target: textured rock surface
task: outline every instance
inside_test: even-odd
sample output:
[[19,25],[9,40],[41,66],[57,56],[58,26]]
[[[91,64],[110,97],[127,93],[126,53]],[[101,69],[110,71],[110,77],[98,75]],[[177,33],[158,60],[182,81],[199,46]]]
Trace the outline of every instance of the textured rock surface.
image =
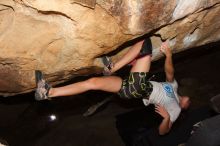
[[[76,76],[97,72],[100,72],[101,63],[97,57],[115,50],[124,43],[135,38],[148,34],[152,36],[154,47],[154,60],[161,57],[158,47],[161,41],[169,39],[176,52],[220,40],[220,0],[195,0],[191,1],[187,0],[160,0],[156,1],[150,0],[46,0],[0,0],[0,94],[5,96],[32,91],[35,87],[34,74],[34,70],[38,69],[43,71],[46,75],[46,78],[53,84],[57,84],[68,80]],[[115,57],[116,58],[121,55],[120,51]]]

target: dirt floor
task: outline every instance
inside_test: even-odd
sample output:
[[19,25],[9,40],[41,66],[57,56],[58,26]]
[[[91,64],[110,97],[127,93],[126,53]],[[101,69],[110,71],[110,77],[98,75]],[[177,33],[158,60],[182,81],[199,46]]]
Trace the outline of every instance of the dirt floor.
[[[119,128],[116,124],[124,115],[128,115],[131,121],[125,121],[130,124],[137,119],[132,113],[141,113],[145,108],[141,101],[133,100],[129,101],[125,101],[118,99],[117,95],[113,95],[113,100],[100,109],[93,115],[88,117],[84,117],[83,114],[90,106],[112,95],[107,93],[91,91],[77,96],[58,98],[54,100],[38,102],[34,100],[34,93],[26,94],[7,98],[1,97],[0,100],[0,113],[1,117],[0,124],[0,139],[4,139],[8,142],[10,146],[123,146],[124,143],[119,134]],[[180,94],[189,95],[192,100],[192,105],[185,122],[180,122],[173,127],[174,129],[171,133],[163,137],[151,138],[152,142],[152,146],[160,145],[167,146],[174,146],[187,140],[193,124],[210,116],[209,111],[209,99],[215,95],[220,94],[220,69],[220,43],[215,43],[203,47],[190,49],[191,50],[180,53],[174,55],[174,62],[176,74],[176,78],[179,83],[179,90]],[[153,63],[151,71],[155,76],[155,80],[163,80],[163,59]],[[129,69],[128,67],[118,73],[119,75],[124,76],[124,71]],[[89,77],[82,77],[70,82],[75,82],[78,80],[82,80]],[[119,125],[123,125],[121,122]]]

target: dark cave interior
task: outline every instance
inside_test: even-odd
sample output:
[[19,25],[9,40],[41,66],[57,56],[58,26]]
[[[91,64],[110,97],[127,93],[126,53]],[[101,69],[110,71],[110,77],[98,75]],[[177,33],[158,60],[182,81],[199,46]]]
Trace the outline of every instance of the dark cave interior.
[[[103,92],[95,91],[90,91],[80,95],[39,102],[34,100],[34,92],[5,98],[1,96],[0,100],[0,113],[1,117],[0,124],[0,138],[8,141],[10,146],[42,146],[46,145],[61,146],[86,146],[90,145],[95,146],[122,146],[126,140],[135,130],[141,133],[144,128],[150,129],[147,134],[148,140],[152,146],[174,146],[186,142],[189,137],[192,129],[192,125],[200,121],[213,116],[217,114],[210,108],[209,102],[210,98],[220,93],[220,76],[219,78],[220,70],[220,42],[219,42],[196,48],[192,48],[183,52],[174,55],[175,76],[179,84],[179,93],[190,95],[192,102],[191,108],[187,112],[183,113],[175,124],[171,132],[164,136],[158,136],[155,126],[161,119],[158,115],[152,114],[152,107],[144,107],[142,102],[134,100],[128,101],[121,100],[115,95]],[[94,115],[85,118],[83,114],[90,106],[110,96],[114,98],[104,106],[99,109]],[[160,59],[152,64],[151,74],[155,74],[154,80],[162,81],[164,78],[163,67],[164,59]],[[129,68],[129,66],[119,71],[117,75],[124,76]],[[79,77],[65,84],[73,83],[90,77]],[[148,122],[146,127],[147,120]]]

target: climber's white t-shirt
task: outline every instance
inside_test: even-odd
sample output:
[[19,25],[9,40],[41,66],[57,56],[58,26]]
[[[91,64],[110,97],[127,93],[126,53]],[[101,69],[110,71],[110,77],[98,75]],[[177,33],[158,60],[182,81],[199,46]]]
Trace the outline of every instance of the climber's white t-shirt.
[[171,82],[158,82],[150,81],[150,82],[153,86],[153,90],[149,98],[149,100],[147,99],[143,99],[143,102],[146,106],[150,104],[159,104],[163,106],[167,111],[169,113],[171,122],[174,122],[178,117],[181,111],[181,109],[179,105],[179,98],[177,92],[178,85],[175,79],[174,82],[170,83]]

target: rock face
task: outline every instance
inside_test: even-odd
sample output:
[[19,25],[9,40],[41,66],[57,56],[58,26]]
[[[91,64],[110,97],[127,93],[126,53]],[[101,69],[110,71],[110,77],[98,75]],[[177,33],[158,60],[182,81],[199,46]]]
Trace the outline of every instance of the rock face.
[[[161,57],[158,46],[160,42],[168,39],[175,52],[177,52],[194,47],[220,40],[220,0],[160,0],[156,1],[152,0],[46,0],[0,0],[0,95],[9,96],[32,91],[35,87],[34,70],[43,70],[47,79],[52,84],[57,84],[68,80],[76,76],[99,72],[102,66],[99,59],[101,55],[111,52],[122,46],[126,42],[134,39],[146,34],[152,37],[154,47],[153,54],[153,59],[155,60]],[[120,56],[120,52],[114,56]]]

